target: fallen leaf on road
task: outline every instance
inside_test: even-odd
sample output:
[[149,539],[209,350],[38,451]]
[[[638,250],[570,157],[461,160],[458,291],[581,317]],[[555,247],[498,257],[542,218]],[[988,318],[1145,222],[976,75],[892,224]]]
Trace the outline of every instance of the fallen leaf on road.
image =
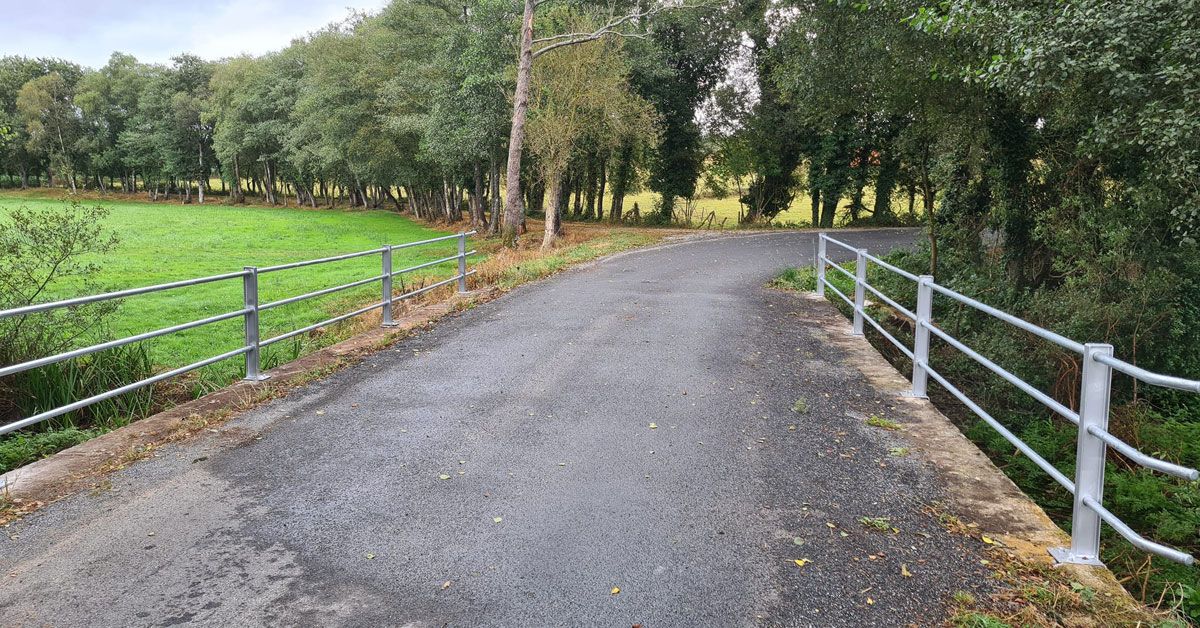
[[316,413],[316,415],[324,415],[326,411],[322,410],[317,410]]
[[799,567],[803,567],[812,562],[810,559],[804,558],[802,559],[794,559],[794,563]]
[[449,588],[452,584],[452,581],[448,580],[441,585],[441,590],[445,590]]
[[447,480],[451,479],[451,476],[447,474],[441,474],[437,477],[441,480]]
[[656,423],[650,423],[649,426],[650,429],[657,429],[658,427]]
[[493,522],[498,524],[502,522],[502,517],[494,517],[493,520]]
[[985,535],[986,536],[981,536],[981,541],[986,544],[993,545],[995,544],[995,541],[989,537]]
[[900,567],[900,573],[903,577],[908,578],[912,578],[912,574],[908,569],[906,565],[902,563]]
[[610,592],[610,594],[614,596],[619,594],[622,590],[618,587],[613,587]]
[[366,559],[371,560],[373,560],[375,557],[376,556],[372,553],[367,553],[366,555]]
[[868,597],[866,601],[868,605],[873,605],[876,603],[875,602],[872,598]]
[[799,537],[795,537],[794,539],[793,537],[793,543],[798,546],[802,545],[805,543],[804,539],[803,539]]

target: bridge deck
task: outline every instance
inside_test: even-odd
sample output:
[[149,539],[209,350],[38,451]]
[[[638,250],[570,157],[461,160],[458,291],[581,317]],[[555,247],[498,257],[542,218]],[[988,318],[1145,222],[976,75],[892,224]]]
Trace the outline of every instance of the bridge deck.
[[[111,487],[63,500],[9,527],[0,542],[0,624],[162,625],[189,621],[203,624],[484,625],[885,625],[938,623],[953,592],[987,590],[978,541],[948,533],[926,507],[944,497],[944,478],[918,454],[904,456],[905,435],[866,424],[870,415],[905,424],[909,407],[870,385],[837,345],[823,341],[804,310],[828,306],[763,287],[782,267],[811,263],[813,234],[780,233],[705,240],[622,255],[523,289],[461,314],[356,365],[230,422],[216,434],[161,449],[156,457],[110,476]],[[912,240],[911,231],[847,234],[847,239],[877,251]]]

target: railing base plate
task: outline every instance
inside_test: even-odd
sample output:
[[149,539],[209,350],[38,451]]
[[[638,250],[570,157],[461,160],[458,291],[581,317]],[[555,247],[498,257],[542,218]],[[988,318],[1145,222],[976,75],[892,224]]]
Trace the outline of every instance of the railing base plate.
[[256,382],[263,381],[270,379],[270,375],[261,374],[256,377],[244,377],[243,380],[244,381]]
[[1104,563],[1096,557],[1079,556],[1072,553],[1071,548],[1067,547],[1057,547],[1048,549],[1048,553],[1054,558],[1056,565],[1067,564],[1073,564],[1093,566],[1104,566]]

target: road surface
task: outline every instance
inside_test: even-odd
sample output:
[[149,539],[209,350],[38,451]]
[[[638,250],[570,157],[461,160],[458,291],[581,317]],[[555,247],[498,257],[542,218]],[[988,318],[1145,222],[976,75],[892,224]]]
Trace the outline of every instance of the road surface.
[[[784,267],[811,263],[813,234],[785,232],[703,240],[624,254],[521,289],[449,319],[358,364],[227,423],[219,433],[159,450],[158,456],[110,476],[111,485],[52,505],[7,529],[0,543],[0,625],[122,626],[207,625],[513,626],[767,626],[928,624],[942,620],[954,591],[987,588],[977,548],[943,529],[925,508],[942,494],[936,473],[915,459],[888,454],[899,438],[863,422],[868,414],[897,418],[888,393],[873,390],[834,348],[817,343],[794,312],[811,305],[764,285]],[[843,233],[844,239],[879,252],[914,239],[913,232]]]

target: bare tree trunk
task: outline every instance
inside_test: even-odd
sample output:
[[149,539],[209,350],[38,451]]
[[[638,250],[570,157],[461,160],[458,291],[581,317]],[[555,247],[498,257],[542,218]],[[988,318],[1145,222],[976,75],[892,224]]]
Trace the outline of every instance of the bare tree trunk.
[[509,247],[515,246],[518,230],[524,213],[524,209],[520,179],[521,161],[529,97],[533,58],[532,43],[535,0],[524,0],[520,53],[514,99],[514,108],[510,135],[507,168],[507,184],[504,220],[501,232],[502,243]]
[[500,175],[499,160],[494,154],[491,160],[491,168],[489,176],[490,194],[490,234],[494,235],[498,233],[501,220],[501,209],[500,182],[499,184]]
[[475,228],[483,230],[487,229],[487,220],[485,215],[484,204],[485,201],[484,194],[483,170],[482,165],[479,161],[475,161],[473,165],[473,189],[471,201],[472,224]]
[[233,169],[233,179],[231,188],[231,200],[235,203],[240,203],[244,201],[241,185],[240,166],[238,158],[235,154],[232,161]]
[[546,184],[550,191],[550,204],[545,213],[544,234],[542,249],[547,250],[553,247],[559,233],[559,222],[563,207],[563,197],[565,185],[560,175],[548,179]]
[[599,168],[599,178],[598,191],[596,205],[596,218],[598,221],[603,219],[604,215],[604,206],[603,201],[606,189],[607,181],[607,157],[600,159]]

